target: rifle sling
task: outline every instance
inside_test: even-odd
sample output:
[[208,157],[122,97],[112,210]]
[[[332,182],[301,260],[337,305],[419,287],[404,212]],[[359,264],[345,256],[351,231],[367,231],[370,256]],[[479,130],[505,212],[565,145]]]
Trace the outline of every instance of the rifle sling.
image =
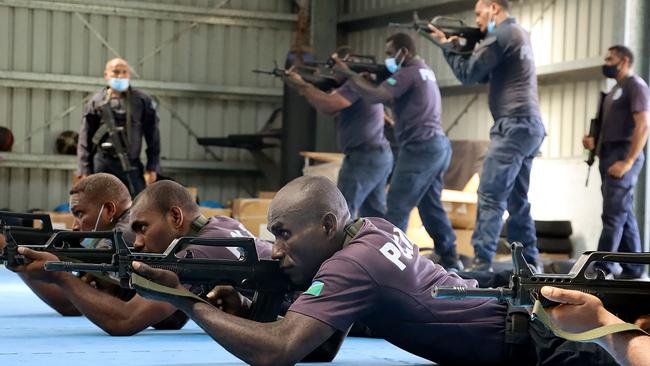
[[582,342],[591,341],[611,334],[629,331],[638,331],[650,336],[646,331],[635,325],[628,323],[615,324],[603,326],[583,332],[577,333],[566,332],[556,327],[552,322],[548,314],[544,309],[540,301],[538,299],[534,305],[531,317],[531,320],[538,320],[554,333],[557,336],[572,341]]
[[351,240],[355,237],[363,225],[365,221],[366,220],[362,218],[358,218],[345,226],[344,230],[346,235],[345,237],[343,247],[347,246]]
[[200,231],[209,223],[209,219],[203,215],[199,215],[198,217],[194,219],[191,223],[189,236],[198,236]]
[[203,299],[186,289],[179,289],[173,288],[156,283],[139,275],[136,273],[131,273],[130,283],[131,287],[136,290],[145,290],[168,295],[173,296],[182,297],[193,300],[198,301],[211,305],[209,302]]

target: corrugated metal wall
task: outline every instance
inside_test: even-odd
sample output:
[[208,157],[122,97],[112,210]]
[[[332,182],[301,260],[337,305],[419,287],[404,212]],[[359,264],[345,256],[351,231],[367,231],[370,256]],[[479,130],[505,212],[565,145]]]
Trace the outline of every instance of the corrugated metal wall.
[[[91,91],[100,89],[105,61],[117,53],[128,60],[137,74],[132,82],[160,98],[159,111],[163,159],[206,162],[212,159],[196,142],[178,120],[186,122],[198,136],[220,136],[232,133],[253,133],[261,128],[273,109],[280,105],[281,84],[270,77],[251,73],[252,68],[270,68],[274,59],[282,61],[286,56],[295,20],[287,0],[98,1],[94,0],[39,1],[0,0],[0,124],[12,128],[16,140],[13,153],[54,154],[54,138],[63,130],[77,130],[80,122],[82,101]],[[47,209],[66,201],[72,172],[68,170],[36,168],[0,168],[0,206],[20,210],[37,207]],[[199,187],[201,198],[224,201],[246,195],[257,186],[256,178],[185,171],[171,175],[181,182]],[[249,153],[236,149],[212,149],[223,161],[250,162]]]
[[[544,71],[550,75],[556,66],[576,63],[599,64],[607,47],[623,37],[620,26],[623,22],[622,2],[614,0],[514,0],[511,12],[522,26],[530,31],[538,71]],[[569,81],[540,81],[539,96],[544,121],[548,134],[541,151],[544,157],[561,158],[582,156],[581,138],[588,129],[588,122],[595,113],[598,91],[606,87],[603,78],[596,74],[595,78],[573,78]],[[438,48],[423,38],[417,37],[418,52],[434,70],[441,86],[443,98],[443,124],[448,127],[476,93],[470,89],[463,91],[455,88],[451,94],[446,87],[458,84]],[[478,101],[472,105],[457,127],[450,134],[451,139],[487,139],[492,120],[487,105],[487,94],[481,93]],[[397,30],[385,26],[346,33],[342,38],[360,53],[376,55],[381,61],[386,37]],[[351,11],[342,15],[360,14],[381,9],[392,9],[409,2],[400,0],[351,0],[341,2],[341,9]],[[469,24],[474,24],[473,9],[460,13],[444,15],[462,18]],[[614,19],[619,14],[622,19]],[[616,33],[613,27],[618,24]]]
[[[522,26],[530,31],[539,77],[539,99],[547,136],[541,149],[542,159],[535,159],[529,195],[532,205],[533,218],[544,220],[572,220],[574,232],[573,240],[577,251],[595,250],[601,228],[599,210],[602,201],[599,193],[600,181],[597,171],[591,172],[591,180],[588,188],[583,187],[587,168],[583,162],[582,136],[588,131],[589,121],[596,114],[598,92],[610,88],[600,73],[600,66],[607,47],[624,41],[626,32],[625,20],[626,12],[635,12],[625,1],[611,0],[510,0],[513,7],[511,12]],[[347,42],[359,52],[374,55],[382,60],[386,36],[397,31],[386,26],[393,16],[404,22],[411,10],[428,11],[428,16],[437,11],[448,12],[442,15],[459,17],[474,25],[473,1],[451,0],[426,1],[376,0],[340,0],[342,42]],[[469,109],[449,135],[451,139],[488,139],[493,120],[489,112],[485,89],[460,87],[438,48],[423,38],[415,35],[419,53],[436,73],[442,91],[443,125],[447,129],[478,92],[479,98]]]

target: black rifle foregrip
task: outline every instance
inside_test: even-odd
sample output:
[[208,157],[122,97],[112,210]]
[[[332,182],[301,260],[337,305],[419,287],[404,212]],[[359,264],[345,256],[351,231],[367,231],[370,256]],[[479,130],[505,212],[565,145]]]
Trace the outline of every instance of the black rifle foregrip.
[[101,263],[101,264],[77,263],[73,262],[53,261],[49,261],[45,263],[44,268],[46,271],[69,272],[98,272],[102,273],[109,272],[118,272],[118,267],[114,265],[110,264]]

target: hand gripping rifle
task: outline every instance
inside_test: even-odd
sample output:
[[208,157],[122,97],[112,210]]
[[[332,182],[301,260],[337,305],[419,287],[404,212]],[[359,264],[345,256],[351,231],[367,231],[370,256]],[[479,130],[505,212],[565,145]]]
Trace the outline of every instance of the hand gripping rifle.
[[[74,233],[73,237],[69,231],[53,231],[49,215],[45,214],[24,214],[0,212],[0,219],[11,217],[33,220],[39,220],[43,223],[41,229],[25,227],[2,225],[2,233],[5,237],[6,244],[0,255],[0,262],[8,266],[16,266],[30,263],[29,259],[18,253],[18,247],[22,246],[35,251],[52,253],[62,260],[73,262],[102,263],[111,260],[114,251],[110,249],[95,249],[80,247],[78,239],[82,234],[84,238],[100,238],[106,235],[101,232]],[[53,240],[55,235],[59,236],[57,240]]]
[[451,52],[463,55],[470,55],[473,51],[477,43],[483,39],[485,35],[478,27],[471,27],[462,20],[458,18],[439,16],[435,17],[430,21],[424,21],[419,18],[417,12],[414,12],[412,23],[389,23],[388,27],[402,28],[414,30],[420,35],[441,48],[441,46],[435,38],[431,36],[431,31],[428,25],[432,25],[444,33],[446,37],[450,37],[454,36],[458,37],[458,41],[454,43],[454,47],[452,48]]
[[591,170],[591,168],[595,161],[595,157],[599,152],[602,138],[601,133],[602,129],[603,109],[603,104],[607,94],[602,92],[600,93],[598,109],[596,116],[590,122],[589,137],[592,137],[594,140],[594,149],[589,150],[589,154],[587,160],[584,162],[588,165],[588,169],[587,176],[585,185],[587,188],[588,184]]
[[650,282],[646,281],[616,280],[608,280],[595,275],[593,279],[588,274],[588,268],[594,262],[609,262],[650,264],[650,253],[634,253],[586,252],[577,261],[568,274],[534,274],[523,256],[523,246],[519,243],[512,243],[511,247],[514,268],[509,287],[485,288],[443,287],[433,287],[432,296],[436,298],[450,298],[454,299],[475,298],[495,298],[503,302],[507,302],[514,306],[532,307],[538,299],[543,307],[555,305],[555,303],[544,298],[540,293],[541,288],[545,286],[552,286],[571,290],[575,290],[594,295],[602,301],[606,309],[625,320],[634,322],[639,316],[650,314]]
[[[215,285],[230,285],[239,289],[253,291],[252,303],[249,318],[256,321],[264,322],[275,321],[288,291],[295,290],[289,279],[279,268],[279,262],[272,260],[258,260],[254,238],[203,238],[183,237],[173,241],[164,253],[142,253],[132,252],[125,243],[120,232],[103,232],[104,238],[113,240],[114,253],[110,261],[98,264],[61,262],[46,262],[45,269],[49,271],[76,271],[110,273],[116,274],[123,288],[144,289],[155,291],[166,291],[174,289],[158,285],[133,273],[132,261],[140,261],[152,267],[171,271],[177,274],[181,284],[192,286],[191,291],[205,296]],[[189,246],[216,247],[237,247],[241,253],[239,260],[194,258]],[[56,242],[62,233],[58,233],[51,241]],[[182,255],[183,250],[187,251]]]

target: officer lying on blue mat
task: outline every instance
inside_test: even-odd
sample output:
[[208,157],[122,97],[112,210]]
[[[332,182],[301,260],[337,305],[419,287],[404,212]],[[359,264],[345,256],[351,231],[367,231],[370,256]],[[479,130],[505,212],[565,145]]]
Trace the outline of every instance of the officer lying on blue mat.
[[[151,326],[161,329],[179,329],[186,323],[187,317],[173,306],[165,302],[148,300],[134,293],[127,297],[119,297],[95,288],[83,280],[69,273],[44,271],[44,262],[49,261],[59,261],[52,253],[38,252],[22,247],[18,251],[33,261],[28,265],[9,268],[30,279],[29,285],[36,284],[52,289],[67,302],[70,309],[67,314],[81,313],[110,335],[133,335]],[[136,199],[130,211],[130,222],[135,235],[134,246],[137,251],[162,253],[175,238],[188,235],[213,238],[239,236],[253,237],[240,223],[228,217],[216,216],[208,219],[201,215],[198,207],[189,193],[183,186],[171,181],[160,181],[148,186]],[[208,248],[192,251],[196,257],[236,259],[235,255],[226,248]],[[258,257],[270,257],[270,244],[256,239]],[[128,191],[122,183],[117,181],[120,185],[119,195],[128,197]],[[84,213],[77,213],[78,219],[83,221]],[[93,177],[83,178],[80,184]]]
[[[269,228],[276,238],[273,248],[273,258],[279,260],[282,269],[295,284],[311,283],[311,287],[293,303],[283,319],[270,323],[257,323],[230,315],[213,306],[182,296],[149,290],[146,286],[136,288],[141,295],[154,300],[167,301],[187,314],[222,346],[245,362],[256,365],[293,365],[326,340],[336,339],[339,345],[353,322],[360,321],[369,327],[375,335],[383,338],[403,349],[440,364],[461,364],[490,365],[517,364],[574,365],[578,364],[611,365],[616,362],[604,349],[595,344],[571,342],[556,337],[539,322],[529,322],[529,314],[509,310],[508,306],[491,299],[444,300],[432,298],[430,291],[433,285],[476,287],[476,281],[463,279],[418,254],[418,248],[409,242],[403,232],[383,219],[369,218],[352,221],[344,198],[335,185],[325,178],[305,176],[292,181],[278,192],[271,204],[269,212]],[[185,291],[174,272],[151,268],[139,262],[133,262],[135,271],[157,283]]]

